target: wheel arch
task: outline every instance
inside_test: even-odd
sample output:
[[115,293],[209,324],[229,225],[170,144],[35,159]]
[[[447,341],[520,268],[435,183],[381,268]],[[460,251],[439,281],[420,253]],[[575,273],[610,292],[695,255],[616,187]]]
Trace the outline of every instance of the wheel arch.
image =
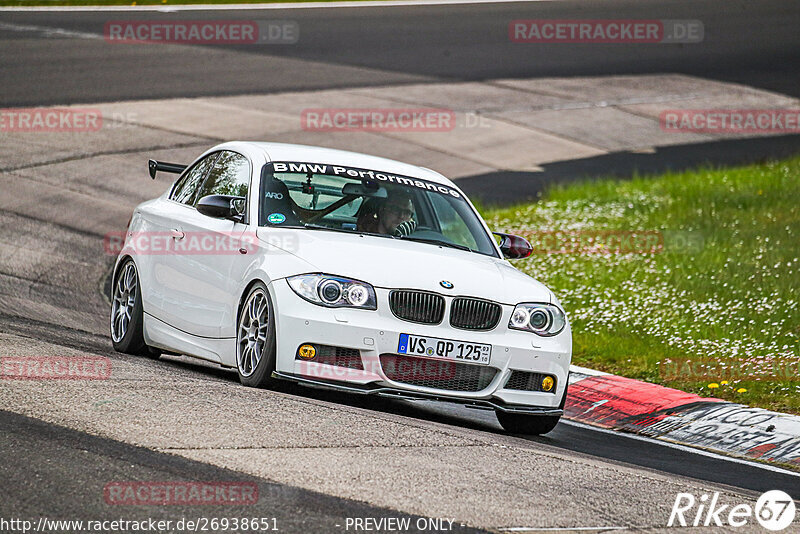
[[138,274],[138,266],[133,258],[130,254],[126,254],[120,257],[119,257],[114,267],[111,280],[111,290],[113,294],[113,289],[122,268],[128,260],[134,261],[133,262]]
[[148,309],[148,303],[145,298],[145,287],[146,283],[143,277],[136,257],[128,253],[125,253],[119,257],[115,266],[114,269],[111,280],[110,293],[109,298],[113,298],[113,293],[115,285],[118,281],[118,277],[124,265],[125,265],[129,259],[133,264],[137,274],[143,310]]
[[[236,326],[238,329],[238,324],[241,317],[241,312],[244,305],[246,299],[253,287],[259,283],[263,284],[267,290],[268,295],[269,293],[269,288],[268,284],[265,280],[260,277],[255,277],[246,285],[240,295],[237,307],[236,320]],[[273,304],[274,307],[274,301]]]

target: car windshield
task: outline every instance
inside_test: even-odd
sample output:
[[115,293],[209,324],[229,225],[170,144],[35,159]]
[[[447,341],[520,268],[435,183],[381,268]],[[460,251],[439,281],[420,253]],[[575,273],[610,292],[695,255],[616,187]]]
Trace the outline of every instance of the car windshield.
[[273,162],[266,165],[262,174],[259,225],[263,226],[286,227],[301,227],[310,229],[369,234],[415,241],[465,250],[497,257],[492,238],[486,232],[479,218],[460,193],[447,185],[411,177],[358,168],[303,162]]

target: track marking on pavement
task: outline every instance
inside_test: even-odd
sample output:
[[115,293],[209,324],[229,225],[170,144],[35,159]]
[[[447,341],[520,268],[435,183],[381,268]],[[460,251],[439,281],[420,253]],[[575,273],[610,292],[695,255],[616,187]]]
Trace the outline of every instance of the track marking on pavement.
[[610,374],[608,373],[574,365],[570,365],[570,371],[573,372],[589,376],[607,376]]
[[603,527],[551,527],[547,528],[529,527],[511,527],[498,529],[499,531],[506,532],[557,532],[566,531],[570,532],[577,531],[611,531],[628,530],[628,527],[618,526],[607,526]]
[[72,37],[86,39],[103,39],[102,35],[98,34],[68,30],[67,29],[32,25],[24,25],[0,22],[0,31],[28,32],[41,33],[46,37],[55,38]]
[[712,458],[745,465],[773,472],[784,474],[789,476],[800,477],[800,473],[750,460],[743,459],[727,456],[697,448],[668,441],[651,438],[634,434],[610,430],[562,418],[561,423],[567,424],[576,427],[627,438],[662,445],[671,448]]
[[70,11],[82,12],[89,11],[147,11],[162,12],[195,11],[259,10],[306,9],[352,8],[357,7],[393,7],[416,6],[457,5],[501,3],[517,3],[550,2],[559,0],[398,0],[374,1],[366,0],[364,1],[308,2],[286,3],[254,4],[220,4],[216,5],[206,4],[194,5],[156,6],[25,6],[1,7],[0,11],[27,11],[31,12]]
[[[0,168],[0,173],[11,173],[17,171],[75,161],[83,160],[101,156],[128,154],[144,153],[161,150],[200,147],[208,146],[208,140],[215,141],[216,138],[199,139],[201,140],[182,143],[177,143],[170,145],[155,145],[138,148],[109,150],[89,153],[70,155],[51,160],[24,164],[16,167]],[[71,231],[75,231],[75,228],[67,227]]]

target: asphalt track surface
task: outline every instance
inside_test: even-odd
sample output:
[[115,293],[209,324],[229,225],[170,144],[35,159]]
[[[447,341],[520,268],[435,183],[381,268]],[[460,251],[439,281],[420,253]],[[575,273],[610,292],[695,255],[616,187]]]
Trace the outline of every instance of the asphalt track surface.
[[[0,96],[3,106],[42,105],[165,97],[214,95],[449,80],[479,80],[484,78],[655,72],[684,72],[798,95],[798,4],[790,2],[672,2],[657,4],[637,2],[558,2],[547,3],[293,11],[280,17],[299,21],[303,38],[298,45],[280,47],[118,47],[93,38],[52,39],[40,28],[58,28],[99,35],[108,19],[192,18],[277,18],[277,12],[162,14],[150,13],[0,13]],[[377,422],[417,428],[422,435],[445,434],[447,440],[470,439],[491,447],[512,448],[555,457],[586,476],[585,486],[546,471],[530,479],[530,486],[560,492],[585,490],[588,502],[612,516],[625,510],[625,499],[635,499],[641,482],[719,490],[749,498],[771,488],[797,494],[800,478],[789,474],[566,423],[539,439],[504,435],[492,414],[436,404],[366,400],[288,385],[274,392],[254,392],[238,385],[235,374],[184,358],[166,358],[158,362],[113,353],[104,331],[107,306],[101,288],[112,259],[95,255],[103,233],[122,226],[132,206],[167,184],[156,182],[140,188],[115,175],[104,181],[96,211],[67,208],[35,210],[35,195],[12,181],[3,182],[6,195],[0,210],[3,245],[19,256],[4,259],[0,280],[3,309],[0,321],[4,350],[22,350],[38,344],[52,351],[67,350],[103,355],[144,381],[142,387],[168,396],[179,391],[200,403],[208,400],[200,391],[215,391],[222,411],[258,393],[265,402],[301,402],[329,410],[356,433],[363,413]],[[0,516],[109,518],[121,515],[97,496],[108,480],[253,480],[267,497],[256,511],[279,519],[282,532],[339,531],[344,517],[405,515],[375,504],[372,494],[346,499],[308,489],[177,455],[169,446],[139,446],[46,421],[44,412],[23,415],[0,411],[0,450],[5,460],[0,465]],[[594,18],[700,19],[707,30],[705,44],[651,47],[562,45],[536,49],[507,43],[507,22],[516,18]],[[209,515],[206,509],[125,508],[125,518]],[[235,436],[256,422],[224,413],[214,421]],[[631,483],[605,486],[591,474],[602,468],[629,474]],[[170,419],[178,415],[153,409],[130,413],[130,418],[160,428],[158,418]],[[137,436],[122,425],[108,435]],[[198,148],[176,148],[183,160]],[[31,389],[31,407],[44,394]],[[294,417],[300,426],[305,415],[282,413],[281,417]],[[184,422],[187,432],[204,421]],[[118,206],[107,208],[116,196]]]
[[[570,0],[550,2],[490,4],[251,11],[129,12],[60,12],[54,13],[0,12],[0,40],[4,45],[0,63],[0,106],[62,104],[155,98],[224,95],[421,82],[564,76],[652,73],[681,73],[749,85],[795,96],[800,95],[796,74],[800,59],[800,5],[792,1],[769,0],[754,2],[743,0],[711,1]],[[132,46],[106,43],[102,38],[106,22],[124,20],[201,20],[293,20],[299,24],[300,40],[293,45],[193,46]],[[517,44],[509,41],[508,24],[514,19],[685,19],[701,21],[706,32],[702,44]],[[99,37],[69,40],[45,38],[47,29],[60,29]]]
[[[115,505],[116,510],[99,498],[112,475],[118,480],[181,481],[224,481],[238,484],[249,483],[258,485],[258,502],[252,505],[225,506],[224,512],[216,512],[215,517],[233,517],[266,518],[282,532],[330,532],[341,530],[345,516],[378,518],[398,517],[396,512],[266,481],[209,465],[83,433],[0,410],[0,451],[4,458],[14,458],[15,462],[5,462],[0,468],[3,478],[0,492],[3,502],[3,518],[11,516],[37,522],[39,518],[74,518],[88,520],[113,520],[122,517],[129,521],[176,521],[182,518],[192,521],[209,516],[207,507],[195,505],[175,505],[168,507],[152,504],[140,506]],[[453,532],[481,532],[461,525],[453,525]],[[420,516],[407,516],[415,526]],[[424,531],[413,527],[410,532]]]
[[[595,456],[612,462],[710,482],[753,492],[763,492],[773,488],[795,493],[800,483],[800,475],[772,468],[767,470],[751,462],[734,461],[721,455],[700,455],[690,448],[676,448],[655,440],[637,439],[628,435],[594,429],[586,425],[564,422],[545,436],[519,438],[546,448],[552,447],[588,456]],[[366,409],[377,414],[391,414],[498,435],[505,434],[492,412],[465,408],[458,405],[423,401],[397,401],[370,397],[368,398],[285,383],[276,386],[278,392],[340,405]],[[0,315],[3,331],[20,337],[37,336],[56,341],[63,346],[90,354],[101,354],[113,359],[130,358],[113,352],[102,337],[22,318]],[[198,379],[218,380],[234,390],[241,388],[236,373],[190,358],[170,359],[158,361],[136,358],[136,363],[158,373],[182,372]],[[19,424],[35,430],[49,426],[55,434],[68,431],[57,426],[42,423],[38,427],[31,422],[15,419]],[[3,468],[24,470],[28,468],[24,465],[4,465]],[[0,418],[13,418],[11,414],[0,410]],[[73,439],[91,439],[91,435],[79,438],[78,433],[72,433]],[[86,466],[78,465],[81,471]]]

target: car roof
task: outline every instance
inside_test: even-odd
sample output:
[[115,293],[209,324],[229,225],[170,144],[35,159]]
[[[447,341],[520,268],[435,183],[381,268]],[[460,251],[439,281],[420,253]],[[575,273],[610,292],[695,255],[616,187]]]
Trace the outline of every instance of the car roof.
[[268,161],[277,161],[319,163],[354,167],[420,178],[447,185],[454,185],[449,179],[430,169],[386,158],[354,152],[315,146],[265,142],[249,142],[241,141],[236,144],[246,144],[265,153]]

